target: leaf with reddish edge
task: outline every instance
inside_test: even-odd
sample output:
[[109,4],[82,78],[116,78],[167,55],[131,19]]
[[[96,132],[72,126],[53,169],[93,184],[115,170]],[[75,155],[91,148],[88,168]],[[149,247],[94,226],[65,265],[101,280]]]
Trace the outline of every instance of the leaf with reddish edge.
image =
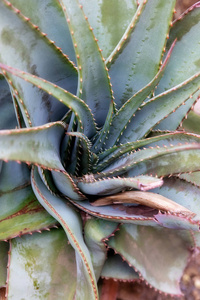
[[[8,0],[2,0],[0,3],[0,20],[1,18],[0,30],[1,62],[42,77],[69,90],[70,92],[75,93],[77,86],[77,72],[73,64],[68,60],[67,56],[63,54],[61,50],[55,46],[53,42],[46,37],[44,33],[40,32],[37,26],[31,23],[28,18],[24,17]],[[9,83],[12,87],[17,100],[20,107],[27,127],[34,126],[38,126],[53,121],[61,119],[68,109],[61,103],[58,103],[52,96],[12,75],[7,73],[7,76]]]
[[199,201],[200,195],[200,187],[196,186],[189,182],[180,179],[175,177],[170,177],[172,178],[165,178],[163,186],[154,190],[153,191],[163,196],[168,197],[178,204],[182,205],[188,209],[194,212],[195,212],[196,215],[193,219],[200,222],[200,205]]
[[0,288],[1,288],[6,286],[7,272],[8,256],[9,247],[9,243],[5,242],[0,242],[0,263],[1,261],[0,270]]
[[[156,91],[155,91],[157,95],[179,84],[200,71],[199,64],[199,56],[200,46],[199,41],[200,19],[200,8],[199,3],[196,3],[182,15],[177,19],[173,23],[169,34],[169,38],[166,45],[167,51],[170,47],[176,37],[177,41],[175,46],[165,73],[158,85]],[[189,58],[186,60],[185,58]],[[187,70],[187,72],[184,71]]]
[[0,174],[0,197],[4,194],[18,190],[24,188],[29,185],[30,185],[30,171],[27,165],[23,163],[20,163],[9,161],[7,162],[2,162],[2,168]]
[[149,94],[153,91],[163,75],[171,54],[173,50],[176,40],[175,40],[170,49],[160,69],[153,79],[145,86],[143,87],[136,93],[126,101],[113,117],[103,138],[102,137],[102,142],[96,145],[95,150],[96,151],[103,147],[103,149],[113,147],[119,141],[120,137],[123,133],[127,126],[133,126],[132,121],[135,114],[138,109],[141,105],[146,99]]
[[191,255],[189,249],[193,247],[194,243],[189,231],[175,231],[165,228],[158,228],[143,226],[139,226],[131,224],[125,224],[120,226],[120,230],[116,232],[115,236],[110,238],[108,245],[118,253],[130,264],[135,267],[136,271],[152,286],[157,289],[165,293],[175,296],[181,295],[179,283],[190,256]]
[[170,176],[173,174],[179,174],[185,172],[189,172],[198,171],[199,167],[196,163],[199,159],[199,150],[196,149],[195,151],[188,150],[184,151],[178,151],[162,157],[162,162],[163,163],[159,164],[160,159],[152,157],[152,161],[150,158],[149,162],[145,161],[143,165],[143,163],[139,163],[136,167],[129,172],[129,170],[126,174],[126,176],[136,176],[141,173],[140,172],[154,175],[155,176],[157,175],[158,177],[163,176]]
[[139,8],[129,27],[109,59],[108,67],[111,78],[111,82],[113,85],[115,99],[118,109],[131,97],[143,87],[151,81],[158,71],[163,52],[165,45],[170,23],[175,5],[175,0],[168,1],[156,0],[149,0],[143,2]]
[[0,129],[11,129],[16,127],[17,125],[15,114],[15,112],[12,99],[9,87],[5,79],[0,74]]
[[96,281],[94,272],[89,251],[83,239],[82,231],[82,227],[80,215],[74,210],[66,200],[54,195],[50,193],[41,180],[36,168],[33,168],[31,177],[33,190],[38,200],[44,207],[62,226],[65,231],[70,242],[72,246],[75,250],[77,267],[77,286],[76,295],[77,299],[85,299],[98,300],[98,293]]
[[101,274],[102,268],[106,260],[107,254],[107,248],[105,242],[113,233],[117,228],[118,227],[118,223],[106,221],[105,220],[97,219],[92,218],[92,219],[87,220],[85,224],[84,229],[85,242],[90,252],[92,263],[93,265],[96,278],[97,282]]
[[119,140],[119,143],[131,142],[145,137],[159,122],[165,118],[185,102],[190,99],[196,92],[200,95],[199,87],[200,79],[200,71],[185,81],[169,90],[150,99],[149,101],[142,105],[138,111],[136,111],[135,115],[132,119],[132,122],[127,126]]
[[30,186],[30,172],[28,168],[25,164],[19,164],[15,162],[3,162],[2,169],[0,175],[0,240],[4,240],[10,238],[34,231],[45,229],[53,226],[57,223],[55,219],[50,216],[43,208],[36,199],[35,195],[34,195]]
[[196,171],[199,170],[199,166],[195,163],[198,161],[200,154],[200,142],[189,141],[185,143],[175,144],[157,146],[140,149],[117,160],[112,164],[105,169],[100,173],[94,174],[94,178],[97,179],[105,177],[119,176],[123,174],[124,177],[133,177],[146,174],[159,177],[166,176],[177,173]]
[[104,265],[101,273],[101,277],[108,279],[111,278],[115,280],[123,281],[124,282],[129,281],[127,282],[132,282],[136,281],[140,279],[139,275],[132,267],[128,265],[128,263],[121,258],[120,255],[115,255],[110,257],[108,257]]
[[84,201],[74,201],[70,199],[69,200],[70,202],[78,208],[95,217],[104,219],[110,221],[136,224],[150,226],[160,226],[156,219],[154,217],[157,213],[158,215],[158,210],[143,206],[133,205],[112,205],[100,207],[96,207],[91,204],[93,203],[86,200]]
[[[191,183],[181,179],[173,177],[173,178],[166,179],[165,178],[163,187],[154,190],[154,193],[155,192],[163,196],[168,197],[174,201],[178,204],[182,205],[188,209],[194,212],[195,212],[196,215],[190,222],[194,224],[194,226],[193,230],[198,231],[199,231],[200,221],[200,202],[199,204],[200,191],[199,187]],[[175,221],[175,216],[159,215],[155,218],[161,223],[165,225],[164,226],[171,228],[181,228],[181,225]],[[196,173],[199,174],[199,172]]]
[[[59,190],[65,194],[73,199],[79,200],[83,199],[83,195],[79,191],[69,174],[65,171],[63,166],[60,160],[60,146],[61,140],[65,132],[65,124],[61,122],[57,122],[53,123],[50,123],[39,127],[35,127],[23,129],[5,130],[0,132],[0,159],[22,161],[31,164],[35,164],[47,169],[52,170],[52,176],[54,177],[55,183]],[[61,180],[65,184],[61,185]]]
[[[136,0],[117,0],[101,1],[103,0],[97,1],[89,0],[85,1],[83,0],[79,0],[80,4],[83,5],[83,9],[85,14],[88,18],[89,22],[94,30],[94,33],[98,41],[99,46],[102,50],[103,58],[107,58],[114,49],[120,40],[123,35],[125,30],[129,24],[131,20],[137,9],[137,5]],[[101,20],[101,22],[98,21]]]
[[52,170],[51,173],[54,183],[56,187],[65,197],[69,197],[76,200],[84,200],[85,198],[85,197],[78,188],[76,184],[74,182],[72,178],[67,172],[63,171],[64,172],[59,172]]
[[[86,201],[80,201],[82,202],[77,201],[69,200],[74,205],[80,209],[91,215],[95,217],[104,219],[105,220],[123,223],[127,223],[148,226],[159,227],[174,228],[190,230],[199,231],[199,225],[197,221],[194,221],[190,218],[180,213],[173,214],[167,213],[159,213],[159,211],[150,207],[134,204],[116,204],[104,206],[92,206],[93,202]],[[94,199],[94,204],[96,199]]]
[[4,74],[9,73],[18,77],[36,86],[41,90],[45,91],[49,94],[55,97],[60,102],[64,104],[73,111],[80,125],[80,130],[84,132],[89,138],[96,133],[96,129],[93,117],[89,107],[85,104],[83,100],[75,96],[66,90],[46,80],[36,76],[5,65],[0,63],[0,67],[3,71]]
[[110,165],[113,161],[117,160],[117,158],[122,157],[123,154],[131,153],[139,148],[141,149],[148,146],[157,146],[162,147],[164,143],[165,144],[169,146],[173,143],[175,142],[176,144],[186,142],[188,141],[188,139],[195,141],[200,141],[199,137],[195,135],[183,132],[178,131],[174,132],[170,132],[154,131],[151,133],[150,137],[140,140],[134,141],[133,142],[115,146],[98,154],[99,160],[98,164],[94,168],[96,174],[97,170],[99,172],[103,170],[106,166]]
[[62,229],[53,229],[49,232],[43,232],[42,234],[36,233],[31,236],[25,236],[11,240],[10,255],[8,273],[7,295],[8,299],[49,299],[52,297],[55,299],[70,300],[75,299],[76,291],[76,266],[74,249],[68,243],[65,233]]
[[0,197],[0,240],[5,240],[31,232],[43,230],[53,226],[57,224],[57,222],[52,216],[47,213],[37,200],[30,186],[18,190],[13,192],[6,193]]
[[187,182],[191,183],[196,186],[199,187],[200,187],[200,171],[194,171],[196,172],[186,173],[178,174],[177,176],[181,179],[185,180]]
[[73,1],[69,0],[59,0],[67,20],[76,54],[79,78],[77,96],[84,100],[90,108],[99,127],[102,127],[105,122],[113,96],[107,68],[105,62],[93,33],[92,29],[85,16],[82,7],[77,0]]
[[155,216],[155,218],[162,227],[178,230],[180,229],[183,230],[183,229],[186,230],[194,231],[198,232],[199,230],[199,221],[196,221],[189,217],[185,216],[183,215],[185,214],[174,214],[169,212],[165,214],[159,213]]
[[81,180],[77,182],[77,184],[78,188],[85,194],[99,196],[108,195],[119,192],[123,190],[128,188],[137,189],[142,191],[146,191],[160,186],[163,184],[163,180],[161,179],[149,176],[141,176],[129,178],[118,177],[116,178],[104,178],[99,180],[95,180],[95,178],[91,175],[86,175],[83,177],[79,179]]
[[[160,81],[155,92],[157,95],[177,85],[186,80],[191,76],[200,71],[199,59],[199,55],[200,47],[199,42],[200,20],[200,8],[198,2],[191,7],[183,14],[179,18],[173,22],[173,25],[170,31],[169,38],[166,48],[169,49],[174,38],[177,38],[177,42],[175,46],[174,50],[171,56],[169,64],[163,77]],[[160,122],[156,127],[156,129],[166,130],[176,130],[181,123],[184,119],[190,109],[197,99],[200,93],[195,93],[192,98],[188,100],[185,104],[181,106],[174,112],[165,119]],[[189,59],[184,59],[187,57]]]
[[[93,154],[90,150],[91,146],[91,143],[89,139],[83,134],[79,132],[69,132],[69,130],[66,134],[71,137],[75,137],[78,139],[76,140],[78,143],[77,150],[75,155],[75,159],[71,158],[73,164],[77,158],[78,154],[77,152],[80,151],[82,155],[80,156],[79,157],[80,161],[79,162],[79,168],[81,173],[82,174],[80,175],[89,173],[92,166],[92,162]],[[69,167],[68,165],[67,168]]]
[[97,206],[105,206],[113,204],[124,204],[128,203],[135,204],[144,205],[161,211],[166,212],[177,214],[181,214],[184,216],[191,218],[195,216],[195,213],[191,211],[183,206],[171,200],[170,199],[158,194],[150,192],[134,191],[124,191],[124,192],[111,195],[99,198],[93,202],[92,201],[92,205]]
[[[59,1],[55,0],[44,0],[42,1],[38,0],[34,0],[34,2],[28,2],[25,0],[9,0],[16,8],[20,10],[22,14],[28,18],[30,18],[31,22],[39,26],[39,29],[46,34],[50,40],[55,41],[56,46],[61,47],[62,51],[75,63],[76,61],[75,54],[70,34],[68,27],[66,23],[65,17],[62,11]],[[55,25],[52,26],[52,17]]]
[[5,130],[0,132],[0,159],[11,160],[16,160],[41,165],[47,168],[58,169],[56,170],[62,169],[62,167],[59,156],[59,149],[61,140],[65,132],[65,127],[64,123],[60,122],[50,123],[39,127],[20,129],[9,130]]
[[200,134],[200,115],[195,112],[196,111],[191,110],[187,116],[188,117],[184,119],[181,128],[182,126],[183,130],[187,131],[188,132],[197,133],[195,134]]

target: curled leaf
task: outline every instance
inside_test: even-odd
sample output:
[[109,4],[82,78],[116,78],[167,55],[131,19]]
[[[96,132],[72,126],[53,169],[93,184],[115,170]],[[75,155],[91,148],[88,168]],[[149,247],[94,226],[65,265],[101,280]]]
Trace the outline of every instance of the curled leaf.
[[180,205],[173,201],[161,195],[156,194],[154,193],[138,191],[127,191],[125,192],[116,194],[105,197],[100,198],[92,203],[92,205],[97,206],[101,206],[113,204],[129,203],[146,205],[147,206],[163,211],[183,214],[192,217],[196,214],[192,212],[181,205]]

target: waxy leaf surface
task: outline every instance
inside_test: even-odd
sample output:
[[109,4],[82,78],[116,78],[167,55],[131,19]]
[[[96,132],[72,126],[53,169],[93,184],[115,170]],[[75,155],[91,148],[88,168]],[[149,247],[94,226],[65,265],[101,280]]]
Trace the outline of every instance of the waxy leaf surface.
[[11,248],[7,294],[9,299],[29,299],[33,300],[42,299],[47,299],[51,297],[55,299],[63,299],[73,300],[76,292],[76,273],[75,254],[73,248],[69,244],[63,229],[54,229],[49,232],[45,232],[41,234],[35,233],[31,236],[24,236],[11,241]]

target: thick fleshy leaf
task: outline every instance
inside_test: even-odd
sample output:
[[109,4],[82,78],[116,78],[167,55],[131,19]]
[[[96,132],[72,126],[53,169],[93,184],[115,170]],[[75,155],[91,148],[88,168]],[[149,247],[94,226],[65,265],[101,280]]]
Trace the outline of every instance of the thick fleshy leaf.
[[199,90],[192,95],[190,97],[187,101],[182,103],[181,106],[176,109],[175,110],[174,112],[170,113],[167,117],[157,124],[154,128],[154,130],[164,130],[162,131],[168,130],[172,131],[174,130],[178,130],[180,126],[182,130],[182,123],[191,109],[193,108],[195,103],[196,103],[197,99],[199,96]]
[[[159,94],[179,84],[200,71],[199,57],[200,47],[199,41],[200,23],[200,10],[199,3],[194,5],[194,9],[190,9],[187,14],[183,16],[174,22],[169,35],[169,39],[167,44],[167,48],[169,48],[176,37],[177,41],[172,54],[170,58],[170,62],[166,68],[166,71],[163,77],[159,83],[155,94]],[[187,70],[187,72],[184,71]]]
[[28,167],[24,164],[20,164],[15,162],[3,162],[2,167],[0,174],[0,195],[2,195],[20,189],[29,185],[30,185],[30,171]]
[[74,201],[70,200],[70,202],[80,209],[93,216],[96,217],[110,221],[136,224],[150,226],[160,226],[160,225],[154,217],[158,212],[158,210],[143,206],[135,205],[112,205],[104,206],[100,207],[94,206],[88,201],[80,201],[82,202]]
[[80,217],[76,211],[63,199],[56,196],[50,193],[41,180],[39,175],[35,168],[33,169],[31,178],[32,180],[32,186],[35,193],[39,201],[44,207],[63,227],[71,244],[75,250],[77,267],[77,284],[76,295],[77,299],[84,299],[98,300],[98,293],[97,289],[95,276],[93,268],[89,251],[83,239],[82,230],[82,226]]
[[11,242],[11,249],[7,293],[8,299],[47,299],[53,297],[54,299],[73,300],[76,292],[76,273],[75,254],[73,248],[69,244],[63,229],[56,229],[41,234],[35,233],[31,236],[24,236],[20,238],[13,239]]
[[6,240],[10,238],[34,231],[39,231],[46,228],[51,227],[57,224],[56,220],[49,215],[38,202],[34,195],[30,186],[25,188],[15,191],[3,194],[0,198],[0,240]]
[[0,64],[0,68],[4,69],[3,73],[8,72],[31,83],[41,89],[45,91],[59,100],[59,102],[63,103],[64,104],[73,111],[80,124],[81,130],[89,137],[93,136],[95,134],[96,130],[94,120],[90,110],[86,104],[80,99],[69,92],[44,79],[42,79],[34,75],[29,74],[31,73],[26,73],[16,69]]
[[[120,137],[123,133],[124,130],[126,129],[127,125],[132,126],[134,126],[131,121],[141,104],[145,101],[147,97],[154,89],[161,78],[164,72],[166,66],[170,57],[172,51],[175,44],[175,42],[174,42],[163,64],[159,71],[153,79],[153,80],[135,94],[128,100],[125,103],[114,116],[107,131],[103,140],[104,143],[103,148],[108,148],[113,146],[119,141]],[[96,148],[98,149],[98,145]]]
[[108,195],[116,193],[129,188],[139,189],[145,191],[152,189],[158,186],[161,186],[163,183],[162,179],[154,178],[156,177],[146,176],[141,176],[130,178],[105,178],[101,180],[95,180],[95,178],[91,175],[87,175],[81,179],[82,180],[77,183],[77,185],[83,193],[90,195],[98,195],[96,196],[104,195]]
[[15,107],[16,115],[16,116],[18,123],[19,128],[25,128],[26,126],[23,115],[18,102],[15,95],[13,94],[15,93],[12,93],[13,101]]
[[0,175],[0,239],[3,240],[34,231],[45,229],[50,226],[54,226],[56,224],[56,220],[51,217],[43,208],[36,199],[34,195],[30,186],[30,172],[25,164],[19,164],[15,162],[9,162],[7,163],[3,163],[2,169]]
[[194,232],[199,232],[199,222],[192,219],[191,218],[181,214],[180,213],[177,217],[177,214],[172,214],[168,213],[164,214],[162,213],[160,213],[156,215],[156,219],[161,226],[175,230],[188,230]]
[[81,200],[85,199],[85,197],[80,191],[74,182],[72,178],[67,172],[63,171],[64,172],[59,172],[52,170],[51,173],[55,185],[59,191],[60,192],[65,196],[66,196],[75,200]]
[[153,191],[163,196],[168,197],[178,204],[182,205],[188,209],[194,212],[195,212],[196,216],[192,219],[199,222],[200,225],[200,192],[200,191],[199,187],[195,186],[192,184],[183,180],[176,178],[170,178],[164,180],[164,184],[163,186]]
[[195,185],[195,186],[200,187],[200,171],[195,171],[197,172],[185,173],[181,174],[178,176],[179,178],[184,180]]
[[[32,23],[38,26],[41,31],[47,34],[48,38],[55,42],[56,46],[61,47],[62,51],[69,56],[70,59],[74,62],[76,62],[75,54],[72,42],[70,33],[67,25],[66,20],[61,7],[58,0],[42,0],[44,1],[37,0],[33,2],[28,2],[25,0],[11,0],[10,3],[12,3],[16,8],[20,10],[23,15],[30,19]],[[52,27],[52,18],[54,25]]]
[[[174,151],[173,150],[173,145],[170,150],[168,147],[169,152],[164,154],[161,161],[161,157],[149,157],[149,159],[142,161],[136,166],[126,173],[126,176],[137,176],[140,174],[151,174],[158,177],[187,172],[199,171],[199,167],[196,162],[199,160],[199,154],[200,156],[199,148],[200,144],[187,145],[183,146],[182,151],[181,150],[181,145],[180,148],[175,146]],[[172,153],[170,153],[172,149]]]
[[115,255],[115,256],[108,257],[105,263],[101,273],[101,277],[106,278],[111,278],[115,280],[126,281],[135,281],[141,278],[139,276],[138,274],[133,268],[129,266],[127,262],[122,260],[122,259],[119,255]]
[[0,129],[10,129],[14,128],[18,125],[16,119],[13,103],[9,87],[5,79],[0,74]]
[[84,201],[80,202],[69,200],[80,209],[93,216],[107,220],[116,222],[134,224],[147,226],[160,227],[172,228],[177,229],[184,229],[188,230],[199,231],[199,225],[197,221],[193,221],[191,218],[184,214],[180,213],[181,214],[175,213],[176,214],[170,213],[161,213],[156,209],[149,207],[141,205],[133,204],[117,204],[102,206],[92,206],[93,202]]
[[149,0],[142,3],[139,7],[136,15],[133,19],[122,40],[116,48],[116,53],[108,60],[111,61],[111,65],[108,65],[110,70],[111,82],[113,85],[114,94],[118,109],[131,97],[151,81],[158,71],[169,28],[170,20],[171,20],[175,2],[174,0],[167,1],[157,0]]
[[38,127],[22,129],[18,130],[2,131],[0,133],[0,159],[9,160],[14,160],[21,161],[25,162],[29,164],[32,163],[43,167],[44,168],[52,170],[52,175],[54,179],[56,185],[59,190],[67,196],[73,199],[78,200],[82,199],[83,197],[76,186],[69,174],[65,171],[63,166],[60,160],[60,147],[61,139],[65,131],[65,127],[64,123],[60,122],[55,122]]
[[[78,161],[79,166],[79,170],[82,176],[82,174],[84,174],[89,173],[92,166],[92,163],[93,155],[90,150],[91,146],[91,143],[89,139],[83,134],[79,132],[67,132],[67,135],[78,138],[78,141],[79,143],[77,147],[78,147],[78,153],[76,153],[76,156],[79,156],[79,163]],[[73,156],[72,158],[72,164],[73,162]],[[81,152],[81,156],[80,154]]]
[[0,287],[4,287],[6,286],[7,274],[8,255],[9,247],[9,243],[5,242],[0,242]]
[[103,125],[107,116],[111,100],[112,100],[112,94],[110,82],[107,69],[103,58],[100,50],[93,34],[92,29],[85,17],[81,6],[78,1],[64,0],[60,0],[61,5],[65,14],[71,34],[75,49],[77,60],[78,69],[79,77],[79,88],[78,95],[87,103],[91,110],[94,115],[95,120],[99,127]]
[[[63,55],[59,49],[39,31],[36,25],[34,25],[26,18],[6,0],[2,0],[0,3],[0,45],[1,50],[0,61],[6,64],[42,77],[65,88],[71,92],[75,93],[77,84],[77,73],[74,66],[69,61],[67,57]],[[36,126],[62,118],[67,110],[65,106],[59,103],[48,94],[21,80],[9,74],[8,77],[9,83],[13,89],[27,126]]]
[[96,135],[93,138],[93,144],[91,149],[94,153],[98,153],[99,151],[103,150],[104,141],[106,136],[106,134],[109,130],[110,126],[113,116],[116,111],[115,105],[114,101],[111,101],[107,117],[103,127],[102,127],[100,131],[98,131]]
[[104,206],[114,204],[119,204],[128,203],[144,205],[151,208],[166,212],[169,212],[177,214],[178,213],[187,216],[187,217],[191,217],[195,216],[195,213],[180,205],[174,201],[170,200],[170,199],[158,194],[149,192],[133,191],[124,191],[126,192],[119,193],[112,195],[104,197],[102,197],[93,202],[92,201],[92,205],[97,206]]
[[104,59],[108,57],[117,45],[124,33],[132,18],[136,11],[137,7],[137,0],[112,0],[108,1],[104,0],[91,0],[89,1],[79,0],[80,4],[83,5],[83,9],[85,14],[88,18],[90,24],[94,30],[94,34],[98,40],[98,44],[103,51],[102,52]]
[[151,137],[136,141],[129,143],[118,145],[104,151],[98,155],[99,159],[98,165],[94,167],[95,173],[98,172],[102,171],[104,169],[118,158],[123,156],[125,154],[130,153],[140,148],[141,148],[154,145],[155,146],[161,146],[166,143],[170,145],[176,141],[179,143],[187,142],[188,140],[189,139],[194,138],[194,141],[199,141],[199,139],[186,133],[183,133],[179,131],[173,132],[162,132],[158,131],[160,132],[153,132],[153,134],[151,134]]
[[200,134],[200,115],[194,112],[195,111],[190,111],[189,114],[188,114],[186,119],[184,119],[182,126],[182,128],[188,132],[190,132]]
[[106,177],[115,176],[119,176],[123,174],[126,177],[133,177],[146,174],[160,177],[177,173],[195,171],[200,170],[196,162],[199,158],[200,152],[200,145],[199,140],[194,141],[193,139],[189,140],[188,141],[180,143],[175,142],[171,144],[166,143],[161,146],[157,146],[140,149],[117,160],[105,169],[100,173],[94,174],[95,179]]
[[127,127],[123,133],[119,140],[120,143],[130,142],[135,140],[140,139],[147,135],[151,129],[157,125],[162,120],[175,110],[191,97],[195,93],[198,91],[198,94],[200,94],[199,88],[200,80],[200,73],[198,73],[192,77],[178,86],[153,98],[142,106],[140,108],[132,119],[132,121]]
[[[170,31],[169,39],[167,44],[167,48],[170,46],[174,38],[177,38],[177,42],[171,57],[165,73],[163,77],[159,83],[156,90],[156,94],[162,93],[166,90],[171,88],[184,81],[191,76],[200,71],[199,55],[200,47],[199,42],[200,34],[199,36],[200,28],[200,8],[198,3],[193,6],[194,7],[189,9],[187,13],[182,15],[179,19],[174,22],[172,27]],[[173,130],[177,129],[179,125],[197,98],[199,93],[193,94],[193,98],[187,101],[186,105],[182,106],[164,120],[162,120],[160,124],[157,125],[157,128],[163,130],[167,129],[169,130]]]
[[86,223],[84,228],[85,240],[87,246],[90,252],[91,258],[93,265],[96,278],[96,280],[98,280],[101,274],[102,268],[105,262],[107,255],[107,248],[105,242],[109,236],[111,236],[116,229],[119,223],[111,222],[99,219],[89,219]]
[[190,255],[189,251],[190,247],[193,247],[193,241],[189,232],[185,231],[174,231],[169,229],[148,227],[146,226],[140,226],[129,224],[125,224],[120,227],[120,229],[115,235],[115,237],[111,237],[108,243],[110,247],[119,253],[127,261],[133,266],[134,266],[144,279],[148,281],[154,288],[173,295],[180,295],[181,293],[179,285],[179,282],[182,276]]
[[60,161],[59,154],[60,141],[65,132],[65,128],[64,123],[58,122],[48,124],[38,127],[24,129],[6,130],[0,132],[0,159],[9,160],[17,160],[25,162],[39,164],[47,168],[58,169],[62,166]]

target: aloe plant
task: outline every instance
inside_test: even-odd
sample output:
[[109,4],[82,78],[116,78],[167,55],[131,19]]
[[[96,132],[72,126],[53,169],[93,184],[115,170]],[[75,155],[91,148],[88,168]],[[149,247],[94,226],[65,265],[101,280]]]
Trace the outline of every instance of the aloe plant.
[[179,283],[187,262],[200,245],[199,227],[200,223],[200,184],[199,175],[200,141],[199,128],[195,129],[195,133],[184,131],[182,124],[200,95],[200,65],[199,61],[200,1],[172,23],[175,1],[143,0],[138,3],[134,0],[45,0],[41,1],[13,0],[0,0],[0,7],[0,159],[0,255],[1,259],[0,278],[1,287],[6,287],[6,296],[11,299],[100,299],[99,278],[106,278],[133,282],[141,279],[161,292],[176,296],[181,294]]

